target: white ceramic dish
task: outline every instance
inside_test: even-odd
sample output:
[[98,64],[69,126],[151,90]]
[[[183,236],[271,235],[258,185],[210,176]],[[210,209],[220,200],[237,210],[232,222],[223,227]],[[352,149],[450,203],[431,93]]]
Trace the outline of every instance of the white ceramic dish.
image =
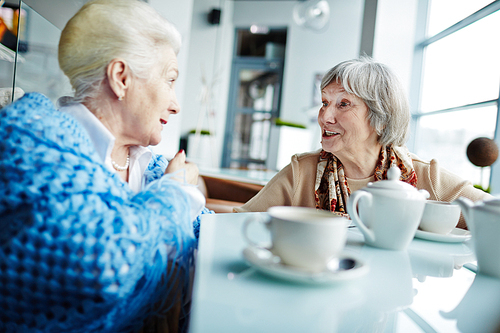
[[329,264],[330,268],[318,273],[301,270],[297,268],[286,265],[282,263],[280,258],[267,249],[252,246],[248,246],[243,252],[244,259],[252,266],[261,272],[274,277],[291,281],[312,284],[325,284],[339,282],[357,278],[362,276],[368,272],[368,267],[365,263],[349,254],[342,254],[338,260],[334,260]]
[[467,230],[456,228],[454,228],[450,233],[445,235],[441,234],[434,233],[421,230],[417,230],[415,236],[417,238],[433,241],[439,242],[458,243],[463,242],[471,238],[471,233]]

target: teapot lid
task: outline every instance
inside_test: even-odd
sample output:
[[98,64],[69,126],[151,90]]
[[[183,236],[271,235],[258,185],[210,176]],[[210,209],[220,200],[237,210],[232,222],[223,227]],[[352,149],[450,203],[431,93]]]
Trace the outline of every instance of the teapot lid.
[[401,191],[417,191],[416,188],[409,184],[399,180],[401,173],[400,169],[396,165],[392,165],[387,172],[387,180],[383,180],[375,182],[368,183],[367,187],[371,189],[387,189]]

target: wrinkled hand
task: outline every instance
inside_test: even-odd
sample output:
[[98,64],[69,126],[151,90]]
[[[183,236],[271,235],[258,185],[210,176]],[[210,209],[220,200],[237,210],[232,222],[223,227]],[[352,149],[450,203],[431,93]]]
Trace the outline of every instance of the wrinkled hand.
[[[180,150],[169,163],[165,171],[165,174],[170,173],[170,174],[180,171],[179,172],[171,178],[180,182],[184,182],[184,173],[185,177],[187,183],[196,185],[198,182],[199,171],[197,165],[190,162],[186,162],[186,156],[184,150]],[[184,169],[186,172],[180,170]]]

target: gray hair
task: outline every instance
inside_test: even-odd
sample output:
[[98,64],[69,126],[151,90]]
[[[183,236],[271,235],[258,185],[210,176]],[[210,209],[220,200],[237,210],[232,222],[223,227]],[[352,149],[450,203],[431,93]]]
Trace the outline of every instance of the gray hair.
[[374,128],[379,136],[378,142],[383,145],[387,145],[392,144],[396,146],[401,146],[405,144],[409,134],[409,124],[411,116],[409,108],[409,103],[401,83],[396,75],[386,65],[379,63],[368,57],[361,57],[363,58],[345,61],[330,69],[323,77],[321,83],[321,91],[334,80],[338,83],[349,93],[354,95],[363,100],[369,110],[369,118],[371,126]]
[[172,24],[158,14],[150,5],[138,0],[94,0],[86,3],[67,23],[61,34],[58,53],[59,66],[69,79],[75,93],[74,97],[63,102],[67,104],[71,102],[91,102],[98,94],[100,87],[106,76],[106,69],[111,60],[121,57],[127,63],[134,76],[147,79],[151,77],[151,69],[160,57],[160,53],[164,46],[171,46],[176,55],[179,51],[181,43],[181,35]]

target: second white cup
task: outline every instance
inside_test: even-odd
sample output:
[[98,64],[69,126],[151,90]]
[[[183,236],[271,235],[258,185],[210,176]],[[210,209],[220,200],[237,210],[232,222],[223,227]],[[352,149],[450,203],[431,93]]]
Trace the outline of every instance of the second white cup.
[[427,200],[425,204],[424,211],[419,225],[419,229],[429,232],[440,234],[448,234],[455,228],[459,221],[461,211],[460,206],[446,202],[442,202],[431,200]]

